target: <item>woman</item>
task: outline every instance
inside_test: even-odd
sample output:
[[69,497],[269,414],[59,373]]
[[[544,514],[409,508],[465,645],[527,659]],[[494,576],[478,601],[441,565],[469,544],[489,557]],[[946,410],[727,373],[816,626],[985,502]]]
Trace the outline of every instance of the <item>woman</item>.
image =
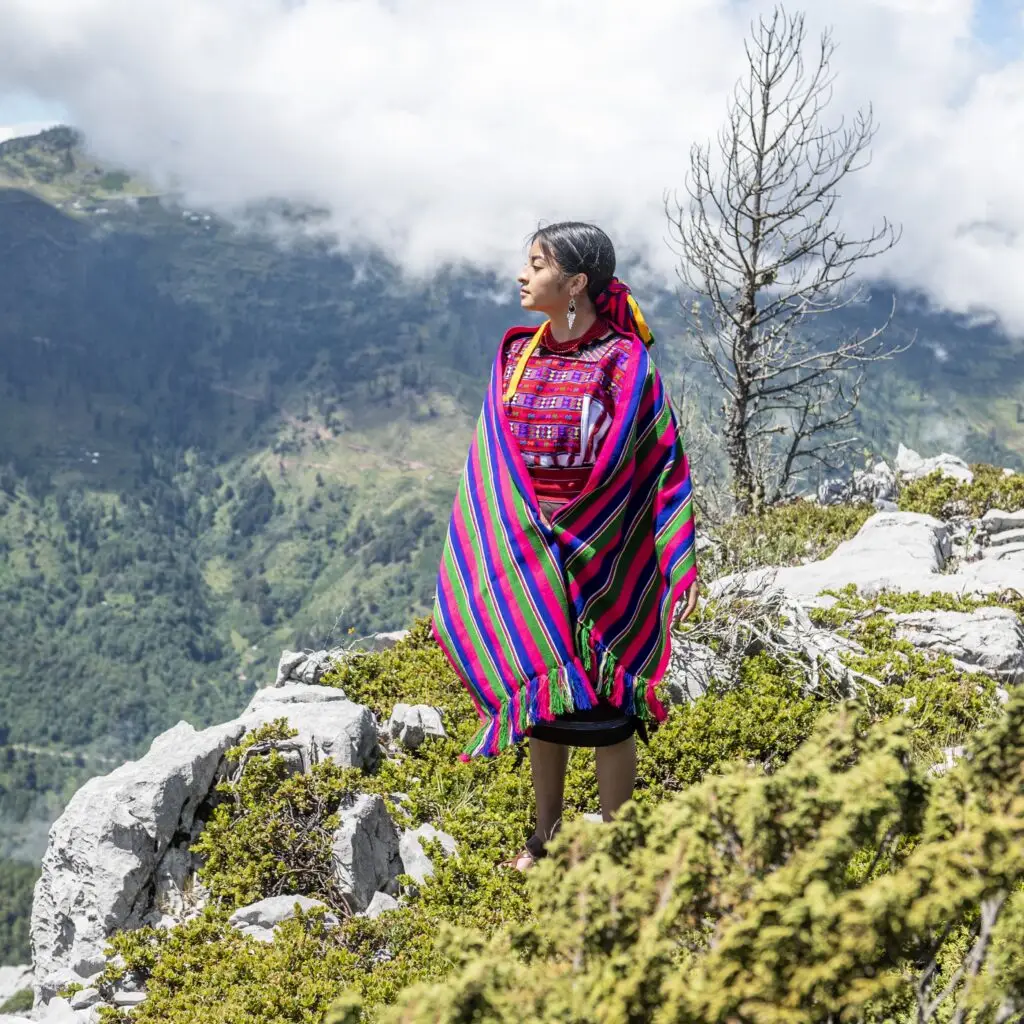
[[434,634],[472,697],[484,724],[462,756],[494,755],[527,737],[538,813],[535,832],[508,865],[526,871],[541,855],[560,824],[569,746],[594,746],[602,814],[606,821],[632,794],[635,778],[635,733],[666,715],[654,692],[669,658],[669,625],[674,607],[682,600],[679,622],[695,609],[697,590],[689,469],[669,403],[646,347],[653,339],[627,287],[615,278],[615,253],[608,235],[593,225],[565,221],[536,231],[520,278],[522,308],[548,315],[541,327],[512,328],[503,338],[455,504],[440,568],[434,612]]

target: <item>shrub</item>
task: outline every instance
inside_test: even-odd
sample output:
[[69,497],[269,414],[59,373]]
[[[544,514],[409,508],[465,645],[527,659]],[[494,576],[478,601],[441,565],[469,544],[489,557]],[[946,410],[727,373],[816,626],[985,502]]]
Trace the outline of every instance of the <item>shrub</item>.
[[707,538],[715,543],[717,551],[706,553],[702,559],[702,569],[707,576],[762,566],[787,566],[827,557],[843,541],[853,536],[874,511],[870,504],[823,506],[809,501],[797,501],[790,504],[771,507],[759,514],[733,518],[706,531]]
[[972,483],[966,484],[936,471],[927,476],[909,483],[902,488],[898,503],[900,510],[925,513],[945,520],[957,515],[979,518],[992,508],[1012,512],[1024,509],[1024,476],[1018,474],[1006,476],[1000,468],[983,464],[971,465],[974,476]]
[[[944,778],[932,779],[914,762],[909,726],[900,719],[872,725],[870,713],[852,704],[831,715],[773,776],[740,764],[656,806],[629,805],[610,827],[572,826],[555,843],[552,855],[531,874],[532,920],[472,943],[470,961],[441,983],[415,985],[375,1017],[382,1024],[454,1024],[458,1022],[672,1022],[782,1021],[807,1024],[828,1020],[910,1021],[948,1019],[955,1004],[972,1020],[1016,1019],[1024,992],[1024,962],[1013,952],[1024,938],[1024,802],[1024,696],[1017,694],[1002,717],[978,740],[973,755]],[[334,1024],[357,1021],[358,1001],[350,994],[328,1019]]]
[[0,1014],[17,1014],[27,1012],[32,1010],[34,1001],[34,995],[31,989],[25,989],[17,992],[12,995],[4,1002],[0,1006]]
[[[206,859],[198,874],[214,900],[233,909],[281,893],[307,894],[340,907],[344,903],[333,882],[330,856],[332,836],[339,823],[337,811],[341,800],[352,791],[354,778],[358,773],[340,768],[331,760],[321,761],[305,773],[296,773],[274,745],[296,735],[283,718],[254,731],[225,755],[230,763],[243,764],[244,769],[237,779],[219,784],[216,791],[226,799],[214,809],[193,850]],[[270,747],[267,754],[246,757],[252,750]]]

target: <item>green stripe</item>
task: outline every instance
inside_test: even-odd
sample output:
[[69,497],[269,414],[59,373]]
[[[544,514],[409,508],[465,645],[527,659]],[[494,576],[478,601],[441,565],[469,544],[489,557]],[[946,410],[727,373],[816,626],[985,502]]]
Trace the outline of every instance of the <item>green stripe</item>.
[[[461,509],[471,548],[476,559],[482,581],[481,591],[490,620],[491,627],[498,636],[504,655],[506,663],[511,667],[517,664],[518,659],[505,633],[504,622],[499,612],[491,586],[490,575],[487,571],[482,540],[473,516],[468,496],[468,488],[459,488],[457,500]],[[471,469],[467,465],[467,479]],[[505,690],[504,683],[500,689]],[[470,464],[473,459],[470,453]]]
[[479,634],[468,604],[468,594],[461,583],[457,565],[455,563],[450,543],[446,543],[443,556],[448,574],[453,583],[453,593],[460,617],[466,626],[466,631],[477,655],[477,659],[484,669],[492,688],[500,693],[504,693],[504,687],[491,662],[490,653],[485,642]]
[[[491,522],[495,524],[494,534],[497,540],[502,566],[519,603],[519,608],[538,646],[542,648],[546,637],[550,656],[544,663],[555,659],[552,640],[548,634],[520,574],[522,570],[509,548],[506,538],[494,480],[494,469],[485,446],[481,451],[481,465],[484,482],[484,496]],[[520,516],[521,533],[525,535],[532,532],[525,516]],[[516,492],[520,511],[525,512],[527,507]],[[510,486],[514,487],[514,482],[510,481]]]
[[[622,573],[622,565],[629,565],[634,554],[639,549],[646,534],[646,528],[650,523],[649,514],[654,498],[653,492],[644,504],[636,518],[631,524],[628,532],[614,557],[613,567],[606,583],[597,593],[591,596],[584,608],[582,618],[600,620],[603,616],[603,610],[617,599],[617,592]],[[614,595],[609,599],[608,594]]]

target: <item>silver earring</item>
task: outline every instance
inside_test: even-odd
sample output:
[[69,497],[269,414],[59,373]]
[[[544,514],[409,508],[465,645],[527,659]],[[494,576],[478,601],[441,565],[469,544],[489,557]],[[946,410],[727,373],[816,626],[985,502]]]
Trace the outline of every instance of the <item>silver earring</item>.
[[575,299],[571,297],[566,315],[569,332],[571,332],[576,318],[576,308]]

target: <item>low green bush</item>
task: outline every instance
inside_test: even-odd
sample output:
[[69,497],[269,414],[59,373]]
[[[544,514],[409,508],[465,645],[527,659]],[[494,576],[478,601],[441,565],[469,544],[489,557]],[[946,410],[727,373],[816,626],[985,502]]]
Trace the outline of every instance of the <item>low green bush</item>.
[[771,507],[758,514],[732,518],[721,524],[701,531],[715,545],[702,556],[702,571],[713,576],[724,573],[762,566],[789,566],[826,557],[843,541],[853,537],[874,510],[871,504],[823,506],[809,501],[796,501],[790,504]]
[[[909,1024],[926,1021],[1017,1019],[1024,1001],[1024,895],[1024,695],[1017,694],[1003,715],[976,739],[972,755],[943,778],[931,777],[914,758],[910,724],[901,718],[875,723],[871,712],[853,704],[825,717],[809,740],[773,775],[740,763],[657,805],[630,804],[611,826],[574,825],[566,830],[529,880],[533,915],[526,923],[468,943],[469,961],[441,982],[417,984],[373,1017],[380,1024],[519,1024],[617,1024],[624,1021],[682,1024],[757,1021],[803,1024],[848,1020]],[[350,993],[334,1007],[330,1024],[354,1024],[361,1019],[358,997]]]
[[991,509],[1013,512],[1024,509],[1024,474],[1005,475],[1001,469],[990,465],[977,464],[970,467],[974,476],[972,483],[967,484],[944,475],[939,471],[904,485],[899,496],[898,505],[901,510],[928,514],[943,519],[959,516],[980,517]]
[[34,995],[31,989],[25,989],[15,993],[0,1005],[0,1014],[16,1014],[28,1012],[33,1008],[34,999]]
[[334,886],[330,856],[332,835],[339,825],[338,808],[342,798],[351,793],[358,773],[341,768],[330,760],[320,761],[304,773],[296,772],[277,749],[246,759],[246,755],[259,745],[271,745],[297,735],[282,718],[255,730],[225,755],[229,763],[237,764],[244,760],[244,770],[238,780],[219,783],[216,792],[221,797],[192,850],[204,859],[198,876],[217,903],[233,908],[286,892],[319,898],[340,905],[342,901]]

